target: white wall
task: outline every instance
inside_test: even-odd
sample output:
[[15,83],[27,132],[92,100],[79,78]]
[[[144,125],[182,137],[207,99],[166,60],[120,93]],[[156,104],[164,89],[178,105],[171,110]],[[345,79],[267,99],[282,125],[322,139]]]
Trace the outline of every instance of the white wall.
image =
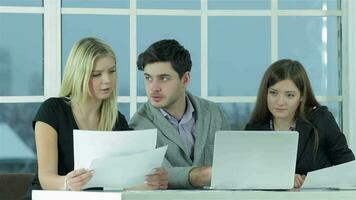
[[344,75],[345,79],[344,85],[347,85],[348,87],[344,89],[345,94],[349,94],[345,96],[346,98],[344,112],[346,116],[344,115],[348,121],[344,123],[346,124],[345,130],[348,130],[348,141],[350,146],[355,153],[356,151],[356,1],[352,0],[343,0],[343,6],[345,10],[345,15],[348,15],[344,18],[343,25],[344,23],[343,31],[343,42],[348,43],[343,46],[347,47],[343,50],[344,57],[343,62],[343,68],[346,69]]

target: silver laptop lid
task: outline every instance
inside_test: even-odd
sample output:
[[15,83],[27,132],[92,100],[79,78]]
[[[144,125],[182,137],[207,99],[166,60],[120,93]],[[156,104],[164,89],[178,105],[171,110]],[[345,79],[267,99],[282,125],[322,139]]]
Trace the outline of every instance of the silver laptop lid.
[[213,162],[211,188],[216,189],[289,189],[293,188],[298,144],[298,132],[294,131],[216,131]]

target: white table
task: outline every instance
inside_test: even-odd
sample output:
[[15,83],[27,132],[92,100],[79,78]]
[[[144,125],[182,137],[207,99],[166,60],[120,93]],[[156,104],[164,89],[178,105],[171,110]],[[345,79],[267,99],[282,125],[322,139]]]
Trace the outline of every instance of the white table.
[[164,191],[140,191],[104,192],[96,192],[82,191],[78,192],[68,191],[33,191],[33,200],[47,200],[49,199],[54,200],[61,199],[69,200],[73,199],[78,200],[96,200],[100,199],[105,200],[169,200],[197,200],[195,199],[214,200],[218,199],[221,200],[233,199],[240,200],[238,199],[257,200],[276,200],[274,199],[283,200],[281,199],[292,200],[345,200],[356,200],[356,190],[312,190],[290,191],[251,191],[207,190],[168,190]]
[[323,191],[319,190],[293,191],[234,191],[210,190],[210,191],[199,190],[195,190],[191,191],[187,190],[168,190],[166,191],[138,191],[122,192],[122,199],[133,200],[159,200],[168,199],[173,200],[177,199],[193,200],[197,199],[212,200],[238,199],[259,200],[279,199],[288,200],[310,200],[324,200],[333,199],[342,200],[351,199],[356,200],[356,191],[333,191],[327,190]]

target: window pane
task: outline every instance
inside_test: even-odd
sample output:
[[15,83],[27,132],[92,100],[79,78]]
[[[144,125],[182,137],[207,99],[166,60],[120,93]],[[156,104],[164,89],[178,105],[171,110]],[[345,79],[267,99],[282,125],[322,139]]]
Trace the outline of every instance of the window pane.
[[267,17],[209,17],[208,52],[208,65],[209,96],[256,96],[261,78],[266,68],[270,63],[271,52],[270,19]]
[[340,9],[340,0],[278,0],[279,4],[278,5],[279,9],[306,9],[331,10],[335,10]]
[[[182,45],[190,52],[193,65],[192,67],[191,80],[190,87],[189,85],[188,90],[197,95],[201,94],[200,93],[200,67],[201,63],[200,58],[200,17],[190,17],[150,16],[139,16],[138,21],[137,36],[138,54],[142,52],[150,45],[155,42],[159,40],[166,39],[175,39]],[[143,74],[140,70],[137,77],[138,81],[138,96],[146,96]]]
[[219,103],[219,104],[223,110],[223,111],[228,122],[232,130],[243,130],[250,118],[250,116],[254,108],[254,103]]
[[329,111],[333,114],[334,117],[340,128],[341,130],[342,128],[342,106],[341,108],[342,104],[339,102],[321,102],[321,104],[327,106]]
[[271,7],[271,0],[208,0],[208,8],[211,9],[256,9],[270,9]]
[[42,1],[43,0],[1,0],[0,2],[0,6],[43,6]]
[[97,37],[105,41],[112,46],[117,56],[118,76],[118,94],[121,96],[125,96],[129,95],[129,68],[130,64],[129,59],[130,48],[129,43],[130,40],[129,35],[129,16],[111,16],[89,15],[63,15],[62,20],[62,72],[64,69],[69,52],[75,42],[85,37]]
[[43,20],[41,14],[0,14],[0,92],[0,96],[13,96],[17,95],[21,96],[38,95],[43,95],[43,26],[42,28]]
[[91,1],[85,0],[62,0],[62,7],[75,7],[94,8],[128,8],[130,7],[130,3],[129,0],[89,0]]
[[152,9],[200,9],[200,0],[137,0],[137,8]]
[[23,104],[19,103],[17,104],[0,104],[0,172],[34,172],[36,161],[35,145],[34,138],[34,134],[32,126],[32,121],[34,118],[40,105],[39,103],[31,103]]
[[341,87],[339,80],[341,71],[339,64],[339,51],[338,22],[337,17],[279,17],[279,43],[279,58],[289,58],[299,60],[305,67],[312,84],[313,89],[316,95],[323,95],[328,96],[339,95],[339,87]]

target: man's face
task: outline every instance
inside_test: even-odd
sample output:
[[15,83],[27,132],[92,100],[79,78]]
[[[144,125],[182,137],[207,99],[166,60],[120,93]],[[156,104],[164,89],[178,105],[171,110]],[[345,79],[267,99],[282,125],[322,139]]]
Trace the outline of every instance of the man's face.
[[154,107],[158,108],[162,108],[169,112],[174,110],[181,109],[178,105],[181,105],[181,102],[184,101],[185,95],[185,90],[188,85],[190,80],[190,75],[187,71],[180,80],[178,73],[172,68],[171,62],[156,62],[145,65],[144,70],[145,85],[147,96],[150,102]]

